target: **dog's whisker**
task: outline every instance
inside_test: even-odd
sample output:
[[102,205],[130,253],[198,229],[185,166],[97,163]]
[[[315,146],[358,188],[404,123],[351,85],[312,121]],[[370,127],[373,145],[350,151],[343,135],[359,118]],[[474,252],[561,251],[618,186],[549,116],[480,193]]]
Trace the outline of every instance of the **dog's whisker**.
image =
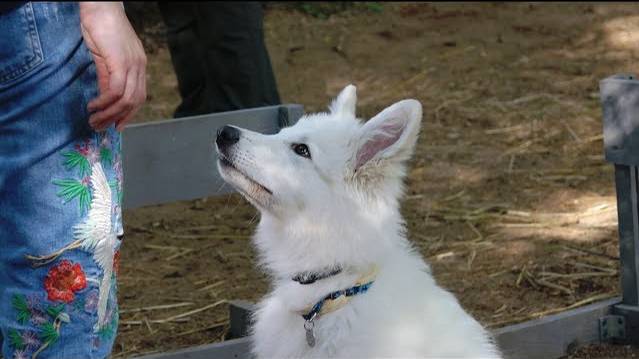
[[235,206],[231,209],[230,213],[233,214],[239,207],[242,203],[242,198],[238,198],[238,200]]
[[227,184],[224,180],[217,190],[216,193],[220,193],[222,190]]

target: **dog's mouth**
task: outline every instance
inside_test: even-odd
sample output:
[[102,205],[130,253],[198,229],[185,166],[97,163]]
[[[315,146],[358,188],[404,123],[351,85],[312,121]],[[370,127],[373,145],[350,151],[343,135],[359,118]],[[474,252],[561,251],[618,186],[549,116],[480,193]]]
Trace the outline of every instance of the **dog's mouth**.
[[228,181],[230,182],[244,195],[258,202],[263,205],[265,205],[264,201],[266,196],[272,197],[273,193],[271,190],[242,171],[229,159],[220,152],[218,162],[222,170],[227,173]]

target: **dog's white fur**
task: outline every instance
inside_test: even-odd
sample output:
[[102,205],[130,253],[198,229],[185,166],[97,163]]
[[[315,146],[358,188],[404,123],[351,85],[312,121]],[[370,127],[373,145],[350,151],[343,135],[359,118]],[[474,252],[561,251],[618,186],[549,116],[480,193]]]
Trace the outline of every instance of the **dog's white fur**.
[[[415,100],[398,101],[364,124],[355,117],[356,89],[351,85],[344,89],[330,107],[330,112],[306,115],[295,125],[273,135],[264,135],[242,129],[239,142],[217,152],[229,162],[219,164],[220,174],[261,211],[261,219],[254,239],[263,266],[273,277],[273,289],[257,307],[253,332],[253,350],[258,358],[342,358],[402,357],[441,358],[501,358],[488,332],[463,310],[454,296],[436,284],[429,267],[407,241],[398,202],[403,190],[405,163],[411,156],[416,143],[422,118],[421,104]],[[315,319],[316,347],[309,347],[305,339],[304,321],[300,313],[331,292],[351,287],[372,263],[378,266],[379,274],[368,292],[354,297],[343,308]],[[291,280],[294,274],[304,271],[318,271],[336,265],[343,266],[344,272],[305,286]],[[297,155],[291,147],[299,143],[307,144],[312,159]]]

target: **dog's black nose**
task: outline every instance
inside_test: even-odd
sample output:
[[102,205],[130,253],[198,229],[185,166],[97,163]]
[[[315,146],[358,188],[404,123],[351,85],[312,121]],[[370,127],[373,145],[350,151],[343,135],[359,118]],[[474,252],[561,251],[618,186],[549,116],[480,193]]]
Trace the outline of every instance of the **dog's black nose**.
[[220,149],[225,148],[238,142],[240,138],[240,132],[237,128],[226,125],[219,129],[217,134],[216,143]]

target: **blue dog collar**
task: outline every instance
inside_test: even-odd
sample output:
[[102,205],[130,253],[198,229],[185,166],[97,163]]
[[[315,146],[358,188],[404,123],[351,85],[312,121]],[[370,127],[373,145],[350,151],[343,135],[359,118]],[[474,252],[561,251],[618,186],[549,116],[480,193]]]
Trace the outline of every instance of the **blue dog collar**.
[[319,314],[327,300],[335,300],[342,296],[349,297],[360,294],[366,293],[374,281],[371,281],[364,284],[354,286],[350,288],[333,292],[329,294],[315,304],[309,312],[305,314],[301,314],[303,318],[308,321],[315,317]]
[[310,311],[302,315],[305,321],[304,324],[304,328],[306,332],[306,340],[309,347],[314,347],[316,343],[316,339],[313,331],[314,327],[314,321],[321,312],[326,302],[332,302],[337,300],[340,298],[347,301],[351,297],[360,294],[366,293],[374,282],[372,279],[371,281],[351,287],[350,288],[336,291],[329,294],[315,304]]

